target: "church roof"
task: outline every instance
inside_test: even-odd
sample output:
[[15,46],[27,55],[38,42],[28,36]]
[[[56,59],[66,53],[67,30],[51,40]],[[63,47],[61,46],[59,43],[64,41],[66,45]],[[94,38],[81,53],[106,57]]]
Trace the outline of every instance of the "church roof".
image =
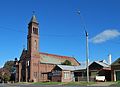
[[30,21],[30,23],[35,22],[33,23],[38,23],[38,22],[35,15],[33,15]]
[[66,56],[62,56],[53,54],[43,53],[40,52],[40,59],[41,63],[45,63],[54,64],[60,64],[64,62],[65,60],[69,60],[70,61],[72,65],[76,65],[77,66],[81,64],[75,59],[76,58]]
[[[74,57],[64,56],[53,54],[43,53],[41,52],[39,53],[40,57],[40,63],[51,64],[57,64],[58,65],[62,63],[67,60],[70,61],[73,66],[77,66],[81,65]],[[23,50],[22,54],[21,55],[20,60],[25,58],[29,55],[27,55],[27,50]]]

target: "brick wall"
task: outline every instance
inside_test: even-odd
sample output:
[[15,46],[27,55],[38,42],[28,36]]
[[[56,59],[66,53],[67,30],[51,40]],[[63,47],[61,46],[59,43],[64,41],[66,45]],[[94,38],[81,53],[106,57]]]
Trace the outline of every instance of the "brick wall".
[[32,76],[31,74],[31,80],[34,80],[36,82],[45,81],[49,81],[48,77],[48,73],[52,71],[51,70],[56,66],[53,64],[43,64],[37,61],[34,61],[32,64],[32,68],[31,72]]

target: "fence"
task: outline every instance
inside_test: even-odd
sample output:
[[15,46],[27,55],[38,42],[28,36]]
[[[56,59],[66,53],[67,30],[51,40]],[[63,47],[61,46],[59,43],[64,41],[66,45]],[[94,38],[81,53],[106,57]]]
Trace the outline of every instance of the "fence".
[[[80,77],[82,76],[76,76],[75,78],[75,82],[86,81],[87,81],[87,77],[86,76],[82,77],[84,76]],[[89,77],[89,81],[92,81],[90,82],[95,81],[95,77],[94,76],[91,76]]]

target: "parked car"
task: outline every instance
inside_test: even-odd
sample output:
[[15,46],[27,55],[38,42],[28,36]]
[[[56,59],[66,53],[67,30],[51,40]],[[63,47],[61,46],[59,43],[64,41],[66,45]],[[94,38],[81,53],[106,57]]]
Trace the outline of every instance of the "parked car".
[[101,81],[104,82],[106,81],[105,76],[96,76],[95,80],[101,82]]

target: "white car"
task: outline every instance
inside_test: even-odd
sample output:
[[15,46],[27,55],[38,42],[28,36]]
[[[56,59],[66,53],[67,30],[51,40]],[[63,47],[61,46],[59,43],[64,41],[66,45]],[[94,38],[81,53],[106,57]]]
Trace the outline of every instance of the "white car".
[[102,82],[106,81],[105,76],[96,76],[95,80],[96,78],[96,81],[104,81]]

